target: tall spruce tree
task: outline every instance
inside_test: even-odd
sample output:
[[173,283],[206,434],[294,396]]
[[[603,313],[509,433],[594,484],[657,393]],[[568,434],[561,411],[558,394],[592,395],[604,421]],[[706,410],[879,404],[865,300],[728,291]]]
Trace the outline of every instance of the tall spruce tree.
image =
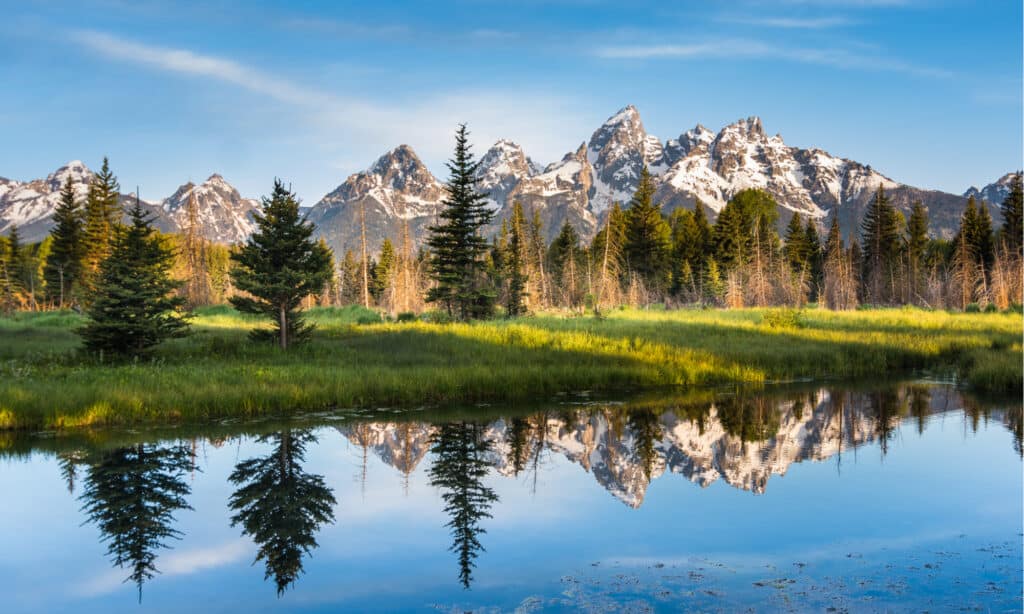
[[1011,181],[1011,188],[1009,193],[1002,203],[1000,208],[1003,219],[1001,230],[1001,240],[1010,252],[1020,255],[1024,252],[1024,182],[1022,182],[1022,172],[1017,172]]
[[525,234],[526,221],[521,202],[515,201],[509,221],[508,255],[506,265],[508,273],[508,289],[506,297],[506,316],[511,318],[521,315],[525,312],[524,298],[527,294],[527,285],[529,278],[526,272],[527,258],[527,242]]
[[154,346],[169,338],[180,337],[187,333],[188,323],[180,311],[186,299],[171,294],[183,285],[169,275],[175,255],[151,226],[151,222],[138,198],[129,213],[130,225],[117,231],[110,255],[101,264],[93,291],[93,299],[88,312],[90,322],[79,331],[87,349],[93,352],[123,356],[143,356]]
[[371,289],[374,298],[379,302],[383,300],[386,291],[392,283],[392,279],[395,272],[397,262],[397,258],[393,243],[389,238],[385,237],[383,241],[379,258],[375,264],[373,271],[373,281]]
[[824,253],[817,227],[813,219],[809,217],[806,224],[805,233],[805,243],[807,250],[809,276],[808,281],[810,289],[809,301],[815,302],[818,300],[821,286],[823,282]]
[[927,210],[920,201],[916,201],[912,206],[911,214],[907,222],[906,235],[905,239],[907,254],[907,274],[910,293],[909,300],[915,303],[923,292],[924,280],[924,274],[925,252],[928,246],[928,214]]
[[51,231],[52,243],[44,270],[48,300],[60,308],[74,304],[85,258],[84,213],[81,205],[77,200],[71,179],[69,176],[62,189],[59,202],[53,215],[54,226]]
[[110,254],[117,230],[121,224],[123,212],[119,202],[120,188],[118,181],[110,169],[108,159],[104,157],[101,170],[94,175],[90,183],[85,205],[84,244],[84,271],[83,282],[91,286],[99,272],[100,265]]
[[294,194],[286,188],[281,180],[276,178],[271,196],[262,198],[262,210],[253,214],[258,228],[240,250],[231,255],[237,265],[231,271],[236,287],[252,296],[232,296],[231,302],[239,311],[264,315],[274,321],[275,327],[271,332],[261,328],[251,332],[254,339],[275,339],[283,350],[307,338],[314,327],[304,322],[300,311],[301,301],[306,297],[320,292],[333,273],[332,254],[328,248],[312,239],[313,225],[300,216],[299,203]]
[[487,207],[486,194],[477,191],[475,174],[480,162],[474,160],[468,140],[468,132],[464,123],[456,131],[454,156],[447,164],[450,174],[446,186],[447,194],[440,215],[441,223],[430,227],[427,243],[431,251],[430,269],[435,285],[427,294],[426,301],[440,303],[450,316],[465,319],[489,317],[493,312],[496,293],[490,285],[486,270],[485,256],[489,245],[481,233],[482,228],[491,222],[494,213]]
[[795,273],[808,272],[809,267],[810,247],[807,243],[807,235],[799,213],[795,213],[787,226],[784,240],[785,244],[783,249],[786,260],[791,270]]
[[594,259],[594,267],[597,273],[595,304],[595,311],[599,313],[602,306],[606,303],[613,303],[618,299],[621,289],[621,280],[624,273],[623,258],[623,248],[626,238],[626,218],[618,202],[614,202],[609,212],[605,225],[592,240],[590,252]]
[[671,229],[661,213],[660,209],[653,201],[655,189],[653,180],[646,166],[642,168],[639,183],[626,212],[626,237],[624,252],[628,268],[642,279],[650,290],[658,292],[666,289],[670,273],[672,244],[671,237]]
[[899,253],[901,241],[901,231],[896,211],[880,185],[865,215],[861,225],[862,237],[862,276],[865,286],[865,297],[868,303],[882,304],[891,302],[894,296],[892,289],[895,284],[896,270],[899,264]]
[[548,256],[551,274],[560,288],[564,304],[569,307],[575,307],[580,299],[578,291],[581,281],[580,264],[583,254],[579,244],[579,234],[567,220],[560,230],[559,234],[549,247]]

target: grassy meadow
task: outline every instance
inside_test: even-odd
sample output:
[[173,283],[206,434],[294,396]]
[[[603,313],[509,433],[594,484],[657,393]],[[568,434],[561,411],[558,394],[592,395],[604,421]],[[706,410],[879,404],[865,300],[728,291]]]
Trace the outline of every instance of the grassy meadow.
[[764,310],[613,311],[603,318],[552,315],[462,324],[415,322],[365,323],[373,318],[359,308],[315,308],[307,314],[318,327],[311,342],[285,352],[249,340],[246,331],[263,323],[222,306],[199,310],[190,337],[165,343],[146,361],[112,365],[81,353],[74,329],[85,320],[68,312],[28,313],[0,319],[0,429],[46,428],[263,416],[344,407],[422,406],[430,404],[530,400],[568,391],[767,382],[811,378],[885,377],[918,369],[955,379],[982,393],[1020,395],[1022,386],[1022,315],[990,313],[961,314],[913,309],[886,309],[849,312]]

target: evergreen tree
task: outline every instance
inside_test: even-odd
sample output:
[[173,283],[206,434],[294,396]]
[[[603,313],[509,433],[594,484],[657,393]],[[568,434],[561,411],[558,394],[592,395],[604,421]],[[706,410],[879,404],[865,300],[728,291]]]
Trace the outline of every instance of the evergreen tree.
[[481,235],[481,230],[492,220],[493,212],[487,207],[486,194],[477,192],[475,174],[480,162],[474,160],[468,141],[468,132],[464,124],[457,129],[454,157],[447,164],[450,173],[446,188],[448,194],[443,203],[444,208],[439,215],[441,223],[429,228],[430,234],[427,243],[431,251],[431,270],[435,285],[427,294],[426,301],[441,303],[450,316],[465,319],[487,317],[492,314],[496,294],[488,283],[484,258],[488,247],[487,242]]
[[347,305],[359,303],[361,299],[361,265],[356,259],[351,249],[346,251],[340,266],[340,296],[342,304]]
[[774,228],[778,213],[778,206],[774,198],[764,190],[754,189],[746,189],[735,194],[720,212],[712,231],[712,243],[715,257],[721,267],[728,271],[745,265],[755,256],[756,251],[767,252],[774,251],[778,238]]
[[429,471],[430,485],[441,489],[445,513],[451,518],[446,526],[451,529],[453,540],[450,550],[458,555],[459,563],[459,579],[467,590],[472,582],[472,570],[479,552],[483,549],[478,537],[487,531],[480,526],[480,519],[492,517],[489,510],[498,499],[495,491],[483,483],[489,469],[487,454],[491,447],[490,441],[485,438],[483,428],[478,424],[471,422],[453,422],[443,424],[434,437],[432,451],[436,460]]
[[113,449],[89,460],[81,501],[88,520],[96,524],[107,547],[107,551],[116,566],[130,569],[128,579],[137,585],[140,603],[143,583],[158,573],[156,566],[157,550],[168,547],[166,543],[168,539],[180,539],[181,532],[172,527],[174,511],[192,508],[185,502],[191,488],[183,478],[191,464],[188,450],[183,446],[160,447],[150,444],[139,444],[134,446]]
[[527,252],[528,274],[531,279],[535,280],[529,296],[536,298],[530,302],[538,308],[544,307],[547,303],[549,296],[547,275],[545,269],[545,243],[543,231],[543,225],[539,212],[535,209],[532,214],[531,221],[527,227]]
[[108,159],[104,157],[101,170],[93,176],[89,186],[85,207],[85,215],[84,234],[85,244],[83,249],[85,266],[83,280],[90,288],[99,272],[100,264],[110,255],[117,230],[121,224],[123,212],[119,202],[120,188],[118,181],[110,169]]
[[249,535],[258,546],[256,561],[265,561],[265,579],[274,578],[278,596],[294,583],[303,570],[302,558],[318,546],[315,536],[321,525],[334,522],[333,506],[337,503],[323,476],[307,473],[302,468],[306,446],[317,440],[310,431],[285,430],[279,433],[261,436],[259,442],[272,444],[273,448],[267,455],[248,459],[237,464],[229,478],[230,482],[239,487],[231,496],[229,505],[234,514],[231,519],[232,526],[241,525],[245,534]]
[[880,185],[865,215],[861,225],[863,245],[862,277],[866,285],[865,294],[867,301],[874,304],[890,303],[894,297],[893,289],[896,284],[896,270],[899,264],[899,255],[901,239],[901,231],[896,211]]
[[26,247],[22,245],[19,228],[16,224],[12,224],[8,232],[4,262],[6,272],[8,291],[14,294],[21,294],[25,290],[23,282],[23,274],[27,257]]
[[913,205],[907,224],[905,241],[907,254],[908,282],[910,293],[909,300],[915,303],[923,292],[925,251],[928,245],[928,214],[927,210],[920,201],[916,201]]
[[[10,314],[18,307],[18,300],[12,268],[11,253],[10,246],[11,242],[9,237],[0,236],[0,312],[6,315]],[[16,234],[16,226],[12,226],[11,230]]]
[[1022,184],[1022,172],[1017,172],[1011,182],[1011,190],[1000,206],[1003,219],[1001,230],[1001,239],[1010,251],[1019,255],[1024,254],[1024,223],[1022,219],[1024,215],[1024,184]]
[[506,266],[508,273],[508,289],[506,303],[506,317],[517,317],[525,312],[524,298],[527,294],[527,284],[530,278],[526,272],[527,256],[526,252],[527,244],[525,233],[526,222],[521,203],[515,200],[509,222],[508,255]]
[[791,270],[795,273],[807,272],[809,268],[810,247],[807,243],[807,235],[799,213],[795,213],[787,226],[785,237],[785,244],[783,249],[786,260]]
[[188,322],[177,313],[184,304],[184,297],[171,295],[182,285],[170,277],[169,271],[173,264],[174,255],[152,228],[151,224],[138,199],[129,213],[130,225],[117,232],[109,257],[101,263],[88,313],[90,322],[79,331],[89,351],[126,356],[141,356],[163,340],[186,335]]
[[624,252],[628,269],[642,278],[649,290],[658,291],[666,289],[670,271],[672,244],[670,227],[662,215],[660,209],[653,201],[655,185],[645,165],[641,171],[639,184],[630,202],[629,208],[626,213],[626,237]]
[[258,328],[250,334],[257,339],[275,338],[282,350],[308,337],[313,327],[303,322],[300,310],[301,301],[309,295],[318,293],[333,273],[331,251],[310,238],[315,228],[299,214],[299,202],[280,180],[275,180],[271,196],[263,199],[261,211],[254,214],[257,228],[241,249],[232,255],[232,260],[238,264],[231,273],[237,287],[252,296],[235,296],[230,299],[232,304],[242,312],[266,315],[276,323],[272,333]]
[[50,254],[46,261],[44,272],[48,297],[50,302],[62,308],[74,302],[85,259],[84,213],[80,204],[76,199],[73,185],[69,176],[62,189],[59,202],[53,215],[54,226],[51,232],[52,242]]
[[818,301],[820,288],[823,283],[824,268],[824,253],[816,225],[813,219],[809,217],[807,221],[805,232],[805,243],[807,250],[808,260],[810,295],[809,300],[814,302]]
[[698,199],[693,212],[680,208],[672,212],[669,221],[672,232],[673,251],[672,280],[672,292],[677,295],[685,291],[692,297],[698,297],[710,246],[711,229],[703,212],[703,204]]
[[834,216],[825,244],[824,255],[822,290],[822,299],[827,307],[834,310],[846,310],[856,307],[858,286],[856,273],[860,265],[854,265],[860,257],[854,257],[851,253],[844,249],[838,218]]
[[552,243],[548,251],[549,269],[552,276],[556,281],[561,291],[564,304],[571,308],[576,306],[580,299],[578,291],[580,284],[580,263],[582,254],[579,244],[579,236],[574,227],[567,220],[563,225],[558,235]]
[[379,302],[383,299],[385,292],[391,284],[396,265],[396,255],[394,247],[390,239],[385,237],[382,244],[380,256],[373,269],[373,279],[372,292],[375,299]]

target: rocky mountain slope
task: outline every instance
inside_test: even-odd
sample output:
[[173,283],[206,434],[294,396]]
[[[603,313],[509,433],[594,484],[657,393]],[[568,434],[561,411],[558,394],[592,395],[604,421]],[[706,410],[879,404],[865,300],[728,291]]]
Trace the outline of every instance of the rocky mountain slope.
[[[523,204],[528,216],[539,215],[550,241],[565,221],[572,223],[586,240],[593,236],[614,201],[626,205],[636,188],[643,165],[647,165],[656,182],[656,199],[666,212],[702,201],[714,217],[732,196],[745,188],[761,188],[771,193],[780,205],[780,228],[795,212],[819,222],[823,229],[836,217],[845,233],[857,232],[864,212],[880,185],[906,216],[913,202],[920,199],[929,209],[933,235],[951,237],[969,195],[988,201],[994,220],[999,221],[998,205],[1008,190],[1010,174],[980,190],[974,187],[962,195],[911,187],[888,177],[868,165],[836,156],[820,149],[789,146],[780,135],[770,136],[757,116],[739,120],[715,132],[699,124],[666,141],[647,133],[636,107],[627,106],[610,117],[576,148],[546,167],[538,164],[515,142],[502,139],[481,154],[477,177],[480,189],[487,192],[497,220],[487,232],[496,232],[515,200]],[[384,154],[366,170],[352,175],[308,210],[308,217],[339,256],[347,249],[359,250],[361,216],[365,216],[368,250],[377,252],[384,237],[397,239],[406,225],[419,243],[443,206],[446,190],[408,145],[401,145]],[[164,230],[181,229],[186,220],[185,207],[191,190],[195,190],[205,237],[227,243],[243,240],[253,228],[251,214],[257,203],[242,196],[217,174],[198,186],[186,184],[160,202],[147,202]],[[0,178],[0,234],[16,222],[28,240],[40,240],[48,230],[62,180],[69,175],[83,198],[91,172],[80,162],[72,162],[44,179],[22,182]]]
[[[521,201],[530,216],[536,211],[543,221],[550,240],[564,221],[570,221],[586,239],[593,236],[613,202],[626,204],[637,186],[642,166],[646,163],[657,184],[656,199],[667,213],[677,207],[692,208],[698,199],[715,215],[735,193],[747,188],[765,188],[780,204],[780,227],[796,212],[816,220],[823,228],[837,216],[845,233],[857,232],[863,213],[880,185],[907,216],[913,201],[920,200],[929,208],[933,234],[948,237],[954,234],[966,197],[902,184],[867,165],[814,148],[806,149],[787,145],[780,135],[769,136],[758,117],[745,118],[714,132],[700,124],[665,142],[646,132],[636,107],[627,106],[609,118],[583,143],[560,160],[541,168],[513,141],[500,140],[482,155],[477,177],[498,217],[492,232],[510,212],[512,201]],[[408,221],[417,237],[434,221],[444,195],[443,186],[433,177],[408,146],[402,146],[384,156],[368,170],[352,176],[315,206],[310,218],[320,226],[320,232],[336,250],[352,246],[358,207],[366,207],[368,241],[374,251],[385,235],[396,236],[395,226]],[[406,183],[407,176],[417,180]]]
[[[189,183],[183,184],[171,197],[158,201],[142,200],[143,207],[154,217],[156,227],[165,232],[179,231],[187,226],[187,203],[192,190],[196,193],[198,223],[204,236],[216,242],[230,243],[242,240],[254,229],[251,213],[259,204],[254,200],[242,198],[238,191],[216,173],[199,186]],[[44,178],[23,182],[0,178],[0,234],[6,234],[12,225],[17,225],[22,239],[28,242],[43,240],[52,227],[52,215],[59,202],[60,194],[66,180],[70,178],[78,199],[84,203],[93,174],[85,164],[77,160],[68,163]],[[121,194],[121,202],[126,208],[136,200],[133,194]]]
[[1011,187],[1012,180],[1017,173],[1011,172],[1006,174],[994,182],[987,185],[980,189],[974,186],[965,191],[963,195],[965,198],[973,196],[978,200],[982,200],[995,205],[1001,204],[1009,194]]

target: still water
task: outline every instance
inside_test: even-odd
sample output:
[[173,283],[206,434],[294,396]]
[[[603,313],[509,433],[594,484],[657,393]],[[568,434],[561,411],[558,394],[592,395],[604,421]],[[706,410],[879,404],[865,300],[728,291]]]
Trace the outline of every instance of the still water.
[[1022,423],[1020,402],[984,403],[939,383],[907,382],[868,387],[830,383],[750,391],[722,390],[614,398],[568,395],[541,406],[348,412],[281,421],[229,422],[197,427],[0,435],[0,610],[5,612],[294,611],[736,611],[942,611],[946,610],[1019,611],[1022,605]]

